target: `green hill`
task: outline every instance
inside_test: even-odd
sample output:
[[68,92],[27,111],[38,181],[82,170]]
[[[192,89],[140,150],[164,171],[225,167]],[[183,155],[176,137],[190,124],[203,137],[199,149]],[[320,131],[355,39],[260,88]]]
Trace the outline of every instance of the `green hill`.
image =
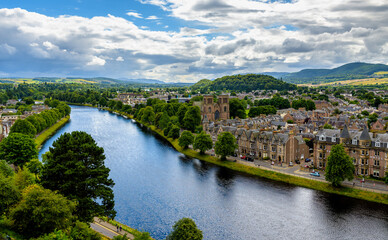
[[212,81],[208,79],[203,79],[199,81],[193,85],[191,87],[192,90],[200,90],[207,87],[212,84]]
[[373,64],[357,62],[355,63],[349,63],[333,69],[305,69],[295,73],[289,73],[281,78],[288,82],[300,84],[307,83],[317,83],[330,82],[341,81],[345,80],[366,78],[373,77],[374,73],[381,71],[388,71],[388,65],[380,64]]
[[247,74],[245,75],[238,75],[226,76],[218,78],[213,81],[204,81],[198,84],[206,84],[210,84],[206,86],[210,90],[216,91],[217,90],[223,90],[244,91],[249,92],[255,90],[293,90],[298,89],[296,85],[284,82],[273,77],[268,75],[256,74]]

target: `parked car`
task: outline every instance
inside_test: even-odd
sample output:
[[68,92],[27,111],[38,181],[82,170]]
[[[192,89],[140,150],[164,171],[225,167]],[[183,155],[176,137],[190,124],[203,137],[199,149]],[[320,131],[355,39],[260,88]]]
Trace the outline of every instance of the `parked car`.
[[300,160],[296,159],[298,160],[295,160],[296,165],[297,164],[300,164]]
[[242,156],[241,159],[245,160],[246,158],[246,156]]
[[311,159],[310,158],[306,158],[305,161],[306,162],[311,162]]
[[314,172],[310,173],[311,176],[320,177],[320,176],[319,172]]
[[293,166],[293,162],[290,161],[289,166]]

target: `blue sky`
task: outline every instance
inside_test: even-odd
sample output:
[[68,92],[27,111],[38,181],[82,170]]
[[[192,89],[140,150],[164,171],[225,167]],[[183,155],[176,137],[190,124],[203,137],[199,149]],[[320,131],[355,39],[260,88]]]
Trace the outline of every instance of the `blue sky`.
[[147,78],[175,82],[194,82],[204,78],[214,78],[230,74],[275,71],[297,71],[304,68],[332,68],[348,62],[359,61],[388,64],[388,29],[386,28],[388,4],[380,0],[345,0],[341,1],[323,0],[319,1],[303,0],[286,1],[259,0],[86,0],[49,1],[45,0],[2,0],[0,6],[0,77],[20,76],[25,77],[52,76],[66,77],[70,76],[91,77],[100,76],[120,78]]

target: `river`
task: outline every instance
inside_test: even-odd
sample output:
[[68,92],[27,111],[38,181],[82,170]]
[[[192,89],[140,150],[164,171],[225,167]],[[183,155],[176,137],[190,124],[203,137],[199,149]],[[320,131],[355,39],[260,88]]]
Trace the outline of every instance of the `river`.
[[115,207],[118,221],[140,230],[149,232],[154,239],[164,239],[171,230],[173,223],[184,217],[192,218],[203,232],[205,239],[221,240],[278,239],[388,239],[388,206],[326,193],[259,178],[252,177],[194,159],[190,159],[173,149],[168,143],[156,137],[153,133],[130,120],[105,111],[87,107],[72,106],[71,120],[50,139],[43,146],[39,154],[46,152],[55,140],[64,132],[84,131],[92,135],[98,145],[104,148],[106,157],[106,166],[111,169],[110,176],[114,181]]

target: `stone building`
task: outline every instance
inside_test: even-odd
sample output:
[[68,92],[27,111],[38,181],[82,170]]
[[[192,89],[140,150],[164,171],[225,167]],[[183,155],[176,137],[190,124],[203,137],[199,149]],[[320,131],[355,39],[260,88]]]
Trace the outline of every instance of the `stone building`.
[[342,143],[346,151],[352,159],[355,166],[355,175],[372,175],[376,177],[384,177],[386,170],[387,172],[388,158],[388,134],[386,133],[381,134],[375,133],[369,133],[366,127],[361,131],[349,131],[346,124],[342,131],[338,129],[333,130],[331,129],[322,129],[317,133],[314,146],[314,166],[323,170],[326,166],[328,157],[330,153],[331,149],[334,145]]
[[210,122],[214,122],[220,120],[225,120],[230,118],[229,107],[229,96],[227,95],[222,95],[218,96],[217,100],[219,101],[215,102],[212,95],[205,95],[203,101],[201,102],[195,102],[195,105],[199,106],[201,110],[202,119]]

